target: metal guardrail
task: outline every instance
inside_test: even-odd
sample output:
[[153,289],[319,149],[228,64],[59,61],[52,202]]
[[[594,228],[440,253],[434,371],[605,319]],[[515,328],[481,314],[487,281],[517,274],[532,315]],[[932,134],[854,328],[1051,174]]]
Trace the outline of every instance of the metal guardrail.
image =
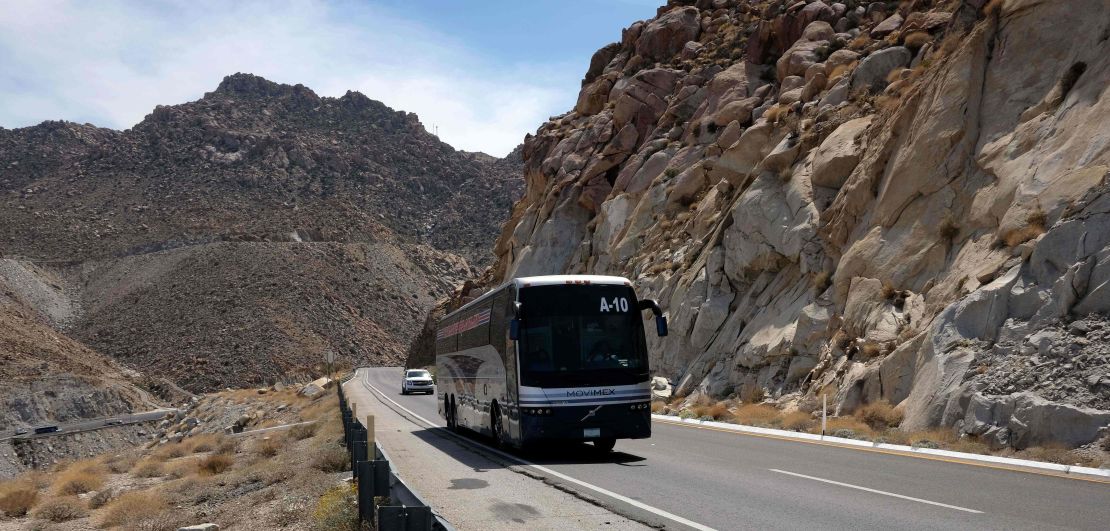
[[368,427],[354,417],[354,411],[349,407],[341,383],[337,386],[344,431],[344,444],[350,455],[351,463],[350,468],[357,486],[357,495],[360,523],[366,521],[374,523],[378,531],[456,531],[447,521],[435,514],[419,495],[400,479],[393,470],[387,454],[369,435],[373,427]]

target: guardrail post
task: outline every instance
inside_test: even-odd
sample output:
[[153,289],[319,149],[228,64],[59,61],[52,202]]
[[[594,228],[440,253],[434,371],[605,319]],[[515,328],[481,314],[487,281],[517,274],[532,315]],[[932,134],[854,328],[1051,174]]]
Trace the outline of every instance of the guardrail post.
[[401,506],[382,506],[377,509],[378,531],[431,531],[433,519],[431,509],[426,506],[415,507]]
[[375,448],[375,419],[372,414],[365,417],[363,425],[366,431],[367,435],[366,439],[368,448],[371,449]]

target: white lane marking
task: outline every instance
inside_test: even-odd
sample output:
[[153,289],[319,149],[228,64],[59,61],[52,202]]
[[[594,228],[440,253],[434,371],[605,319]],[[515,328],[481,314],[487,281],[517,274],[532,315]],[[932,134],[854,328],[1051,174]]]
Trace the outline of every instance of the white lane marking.
[[771,471],[779,473],[836,485],[887,496],[938,506],[961,511],[978,514],[983,514],[983,511],[976,510],[958,506],[908,496],[841,482],[777,469],[768,469]]
[[[483,450],[492,452],[505,459],[516,462],[568,482],[572,483],[654,514],[700,531],[715,531],[714,528],[695,522],[658,508],[643,503],[589,483],[577,479],[493,448],[483,446]],[[433,427],[441,427],[417,414],[393,400],[380,390],[369,382],[369,371],[364,371],[362,382],[381,397],[403,410],[413,417]]]

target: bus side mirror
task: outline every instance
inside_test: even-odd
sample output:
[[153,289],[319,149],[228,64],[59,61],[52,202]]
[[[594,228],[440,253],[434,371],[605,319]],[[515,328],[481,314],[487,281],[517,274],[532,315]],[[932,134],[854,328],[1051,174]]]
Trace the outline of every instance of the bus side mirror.
[[666,317],[660,315],[655,317],[656,326],[657,330],[657,335],[660,337],[664,337],[668,335],[668,327]]
[[657,331],[658,337],[664,337],[668,335],[668,330],[666,318],[662,315],[662,311],[657,302],[651,299],[644,299],[639,301],[638,308],[640,310],[651,310],[655,317]]
[[517,341],[519,338],[519,328],[520,320],[515,318],[510,320],[509,325],[509,336],[510,340]]

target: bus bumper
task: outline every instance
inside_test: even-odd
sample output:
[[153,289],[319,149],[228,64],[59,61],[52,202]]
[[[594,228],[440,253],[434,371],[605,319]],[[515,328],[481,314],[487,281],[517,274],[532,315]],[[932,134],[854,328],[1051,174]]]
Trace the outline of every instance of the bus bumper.
[[651,414],[649,409],[630,409],[630,404],[613,404],[601,406],[571,406],[551,408],[552,413],[548,415],[522,415],[519,420],[523,441],[548,440],[575,440],[582,441],[600,439],[631,439],[648,438],[651,434]]

